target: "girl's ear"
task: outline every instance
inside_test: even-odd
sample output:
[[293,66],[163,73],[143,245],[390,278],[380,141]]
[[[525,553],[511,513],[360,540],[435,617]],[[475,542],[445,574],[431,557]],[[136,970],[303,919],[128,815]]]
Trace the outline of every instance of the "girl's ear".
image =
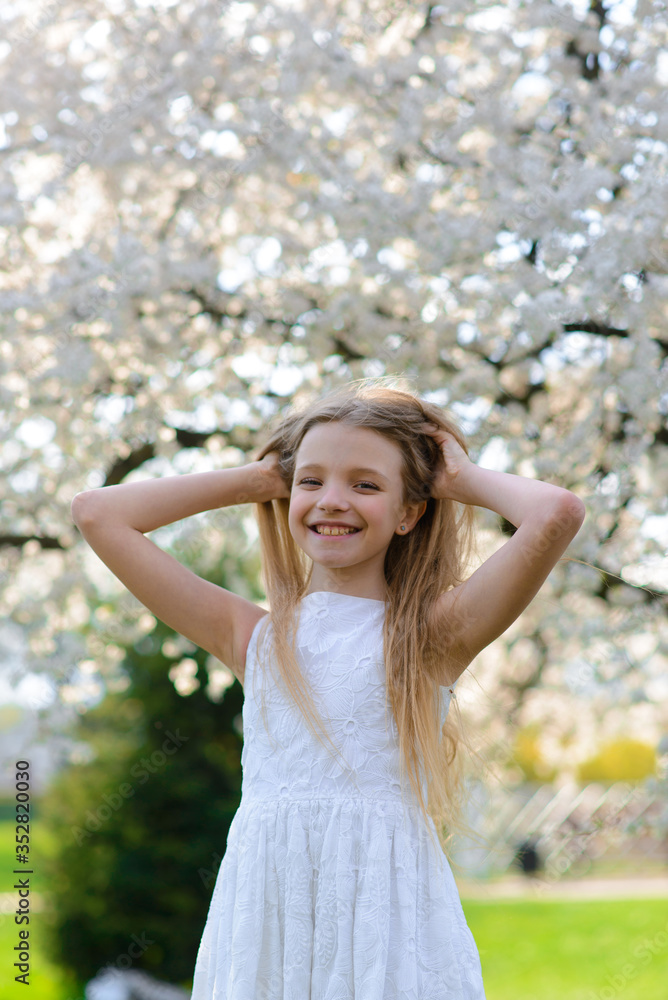
[[[396,530],[396,534],[404,535],[408,533],[415,525],[425,512],[427,505],[427,501],[423,500],[418,504],[411,505],[405,508],[403,516],[399,526]],[[405,525],[405,530],[402,531],[401,525]]]

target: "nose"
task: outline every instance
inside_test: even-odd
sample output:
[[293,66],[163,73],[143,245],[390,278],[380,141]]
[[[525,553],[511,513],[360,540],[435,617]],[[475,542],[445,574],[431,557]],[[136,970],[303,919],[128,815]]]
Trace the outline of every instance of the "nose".
[[346,509],[349,505],[345,498],[343,488],[334,483],[331,483],[324,488],[317,505],[321,510],[341,510]]

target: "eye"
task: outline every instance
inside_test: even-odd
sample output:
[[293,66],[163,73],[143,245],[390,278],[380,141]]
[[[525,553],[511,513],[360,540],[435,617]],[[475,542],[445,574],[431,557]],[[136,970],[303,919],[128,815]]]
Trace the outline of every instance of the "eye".
[[[313,484],[318,484],[319,480],[312,478],[305,478],[299,481],[299,485],[306,484],[306,485]],[[361,482],[355,485],[362,487],[378,490],[378,487],[374,484],[369,483],[371,482]]]

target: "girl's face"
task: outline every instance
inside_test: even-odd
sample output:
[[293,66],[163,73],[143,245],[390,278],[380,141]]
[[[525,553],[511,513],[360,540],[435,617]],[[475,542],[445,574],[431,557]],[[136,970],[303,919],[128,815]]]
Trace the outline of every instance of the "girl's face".
[[[337,422],[315,424],[304,436],[296,456],[294,477],[290,499],[289,526],[294,539],[314,562],[312,588],[332,589],[339,583],[369,591],[382,592],[384,585],[384,556],[394,534],[407,535],[418,518],[416,507],[408,508],[402,503],[401,452],[398,446],[378,432]],[[349,533],[339,533],[335,526],[356,529]]]

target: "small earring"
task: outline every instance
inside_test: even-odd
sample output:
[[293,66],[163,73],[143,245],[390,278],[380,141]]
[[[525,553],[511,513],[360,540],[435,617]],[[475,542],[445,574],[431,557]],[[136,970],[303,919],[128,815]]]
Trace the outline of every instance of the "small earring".
[[405,525],[401,525],[401,530],[404,531],[405,531]]

